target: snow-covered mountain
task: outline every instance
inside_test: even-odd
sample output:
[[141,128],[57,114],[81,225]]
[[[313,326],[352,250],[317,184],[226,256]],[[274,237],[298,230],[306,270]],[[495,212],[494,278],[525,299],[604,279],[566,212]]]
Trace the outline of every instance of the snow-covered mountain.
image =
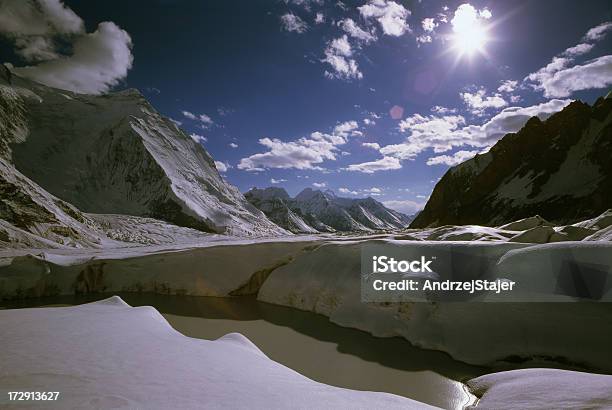
[[323,191],[306,188],[292,199],[285,190],[281,188],[270,187],[265,189],[253,188],[245,194],[247,200],[264,212],[270,219],[282,227],[295,233],[329,232],[338,231],[371,231],[404,228],[410,223],[411,217],[387,208],[382,204],[370,197],[357,199],[338,197],[331,190]]
[[520,131],[506,135],[488,151],[450,169],[438,183],[424,209],[411,224],[411,228],[420,228],[430,226],[475,224],[492,226],[535,215],[540,215],[551,222],[562,223],[571,223],[596,216],[612,206],[612,98],[610,94],[605,98],[599,98],[592,107],[580,101],[575,101],[543,122],[536,117],[531,118]]
[[242,194],[220,176],[210,155],[171,121],[158,113],[137,90],[129,90],[97,96],[84,95],[51,88],[19,77],[4,70],[0,75],[0,103],[2,119],[0,126],[0,149],[3,159],[1,172],[5,182],[18,177],[23,182],[10,189],[25,193],[30,185],[41,197],[60,198],[84,212],[129,215],[155,218],[202,231],[238,235],[259,235],[288,233],[267,219],[263,213],[246,201]]

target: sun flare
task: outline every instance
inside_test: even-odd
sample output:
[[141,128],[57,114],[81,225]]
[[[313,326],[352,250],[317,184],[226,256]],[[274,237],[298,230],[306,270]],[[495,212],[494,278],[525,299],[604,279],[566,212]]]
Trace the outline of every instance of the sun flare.
[[479,13],[474,7],[469,4],[463,4],[457,10],[454,17],[451,22],[453,27],[453,33],[452,37],[453,43],[453,48],[456,49],[459,55],[466,55],[470,56],[476,52],[483,52],[488,39],[487,29],[483,24],[483,20],[490,18],[490,11],[484,9]]

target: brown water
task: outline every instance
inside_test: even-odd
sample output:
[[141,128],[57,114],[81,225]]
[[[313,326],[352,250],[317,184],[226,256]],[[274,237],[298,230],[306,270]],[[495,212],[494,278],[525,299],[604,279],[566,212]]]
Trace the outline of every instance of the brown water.
[[[453,359],[445,353],[415,348],[402,338],[377,338],[358,330],[340,327],[332,323],[324,316],[260,302],[251,297],[228,298],[169,296],[147,294],[119,293],[121,297],[132,306],[150,305],[158,309],[175,329],[188,336],[205,339],[215,339],[231,332],[242,333],[257,345],[268,357],[313,379],[328,384],[353,389],[389,392],[447,409],[458,409],[469,403],[471,399],[460,382],[487,373],[487,369],[468,365]],[[98,295],[85,298],[69,296],[38,299],[34,301],[2,302],[0,306],[12,308],[58,305],[74,305],[104,298],[110,295]]]

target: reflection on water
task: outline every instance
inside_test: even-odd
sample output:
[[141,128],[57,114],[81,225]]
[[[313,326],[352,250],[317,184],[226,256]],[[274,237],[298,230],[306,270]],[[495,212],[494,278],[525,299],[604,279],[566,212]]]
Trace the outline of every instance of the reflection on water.
[[[377,338],[358,330],[337,326],[321,315],[260,302],[252,297],[224,298],[156,295],[152,294],[118,293],[126,302],[133,306],[151,305],[160,311],[175,329],[188,336],[209,339],[214,339],[230,332],[240,332],[246,336],[271,358],[315,380],[337,386],[362,390],[384,391],[404,396],[444,408],[460,408],[470,400],[459,382],[486,373],[488,369],[468,365],[454,360],[445,353],[415,348],[402,338]],[[79,304],[101,299],[110,295],[94,295],[86,297],[65,296],[13,302],[2,302],[2,306],[9,308]]]

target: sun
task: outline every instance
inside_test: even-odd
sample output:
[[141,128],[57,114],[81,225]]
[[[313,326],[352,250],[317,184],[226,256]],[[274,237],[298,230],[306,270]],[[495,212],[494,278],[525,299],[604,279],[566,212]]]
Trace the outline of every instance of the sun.
[[473,26],[455,33],[453,37],[453,41],[454,47],[460,55],[466,55],[470,56],[477,52],[483,53],[488,39],[487,32],[480,24],[474,24]]
[[486,44],[488,40],[487,28],[483,24],[484,20],[490,18],[490,11],[485,9],[479,13],[474,7],[467,3],[462,5],[458,8],[452,21],[453,33],[452,37],[453,47],[459,55],[466,55],[470,56],[477,52],[484,53]]

